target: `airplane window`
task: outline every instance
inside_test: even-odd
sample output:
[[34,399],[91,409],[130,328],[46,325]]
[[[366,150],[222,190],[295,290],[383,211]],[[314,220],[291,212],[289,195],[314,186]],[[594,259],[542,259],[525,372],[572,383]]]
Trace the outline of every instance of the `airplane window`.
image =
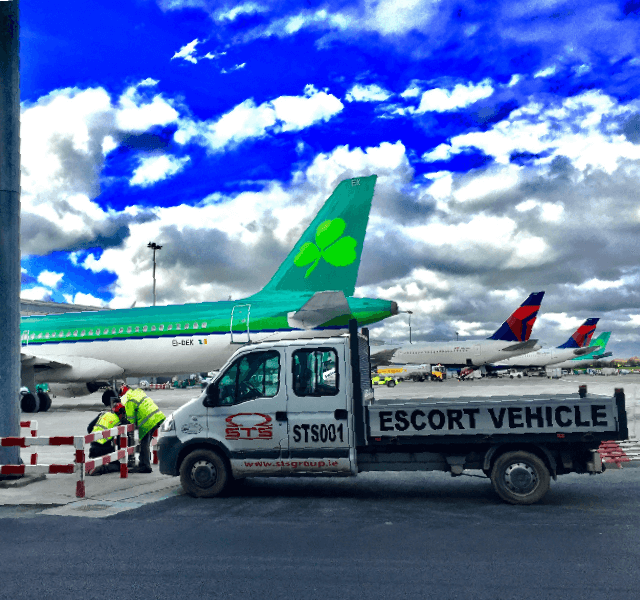
[[119,334],[123,333],[124,329],[123,327],[120,327],[118,331],[118,333],[121,333]]
[[86,332],[86,330],[82,330],[81,332],[81,336],[85,336]]
[[39,333],[37,336],[38,339],[41,339],[42,337],[42,333]]
[[139,331],[139,326],[136,326],[135,328],[135,332],[138,333]]
[[88,334],[89,336],[93,336],[93,330],[89,330]]
[[176,324],[176,330],[180,330],[181,328],[180,324]]
[[45,337],[47,340],[50,336],[50,335],[49,333],[45,333]]
[[133,327],[129,326],[127,328],[127,333],[131,333],[132,332],[132,328]]
[[207,322],[202,322],[201,326],[202,328],[206,328],[207,326]]
[[189,329],[189,324],[187,323],[185,323],[184,328],[185,330]]
[[143,325],[143,332],[147,332],[148,328],[149,327],[145,325],[144,327]]
[[164,329],[164,325],[159,325],[159,331],[163,331]]
[[195,322],[193,324],[193,329],[198,329],[198,324],[199,323]]
[[32,340],[35,339],[35,334],[32,333],[30,336],[31,341]]
[[117,333],[116,332],[116,328],[113,328],[111,332],[113,334]]
[[101,330],[100,329],[96,329],[95,333],[96,335],[100,335]]
[[73,336],[76,337],[78,336],[78,330],[76,330],[73,332]]
[[167,328],[168,331],[172,330],[173,326],[172,324],[169,324]]
[[71,336],[71,332],[69,331],[67,331],[66,336],[67,338]]

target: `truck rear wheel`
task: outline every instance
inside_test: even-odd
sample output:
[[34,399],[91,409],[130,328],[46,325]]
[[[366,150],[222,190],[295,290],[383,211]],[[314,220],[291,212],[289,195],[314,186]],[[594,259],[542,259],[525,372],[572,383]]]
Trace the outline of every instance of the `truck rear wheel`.
[[391,380],[387,382],[387,386],[390,387],[395,387],[396,383],[395,380]]
[[220,495],[226,487],[230,479],[230,474],[226,463],[215,451],[200,449],[192,452],[184,459],[180,468],[180,479],[184,490],[193,497],[214,497]]
[[540,458],[526,451],[514,451],[503,454],[496,460],[491,473],[491,481],[494,489],[499,496],[508,503],[522,505],[532,504],[542,499],[549,489],[550,475],[546,466]]

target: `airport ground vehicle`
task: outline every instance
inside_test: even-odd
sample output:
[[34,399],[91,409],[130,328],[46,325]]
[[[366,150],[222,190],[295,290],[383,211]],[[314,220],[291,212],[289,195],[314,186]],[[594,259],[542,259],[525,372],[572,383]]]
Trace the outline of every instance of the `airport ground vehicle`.
[[371,379],[372,385],[385,385],[389,387],[393,387],[397,384],[397,380],[393,376],[387,375],[376,375]]
[[[194,497],[218,496],[232,480],[255,476],[352,476],[364,471],[443,471],[460,476],[466,468],[481,470],[490,478],[494,489],[504,501],[515,504],[531,504],[541,499],[548,490],[551,477],[570,472],[596,474],[605,470],[597,450],[601,441],[626,439],[628,435],[623,391],[617,389],[615,397],[587,396],[585,386],[579,394],[546,396],[516,395],[501,397],[433,398],[376,400],[370,381],[368,340],[351,321],[349,336],[277,341],[246,346],[238,350],[203,393],[173,413],[163,425],[159,443],[160,472],[180,477],[184,489]],[[323,377],[329,364],[335,370],[331,380]]]

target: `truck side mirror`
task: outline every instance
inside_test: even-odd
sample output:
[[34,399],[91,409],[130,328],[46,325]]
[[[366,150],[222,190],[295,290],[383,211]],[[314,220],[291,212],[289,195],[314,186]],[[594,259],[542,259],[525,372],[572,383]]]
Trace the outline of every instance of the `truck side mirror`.
[[213,407],[218,406],[219,402],[219,389],[216,383],[210,383],[207,387],[205,391],[205,398],[203,404],[207,407]]

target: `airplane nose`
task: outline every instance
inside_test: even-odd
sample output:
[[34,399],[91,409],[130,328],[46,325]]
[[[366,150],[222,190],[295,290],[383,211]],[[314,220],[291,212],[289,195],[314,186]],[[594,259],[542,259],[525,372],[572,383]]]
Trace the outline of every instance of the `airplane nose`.
[[391,304],[390,309],[391,315],[397,315],[399,311],[397,302],[393,301],[391,301]]

